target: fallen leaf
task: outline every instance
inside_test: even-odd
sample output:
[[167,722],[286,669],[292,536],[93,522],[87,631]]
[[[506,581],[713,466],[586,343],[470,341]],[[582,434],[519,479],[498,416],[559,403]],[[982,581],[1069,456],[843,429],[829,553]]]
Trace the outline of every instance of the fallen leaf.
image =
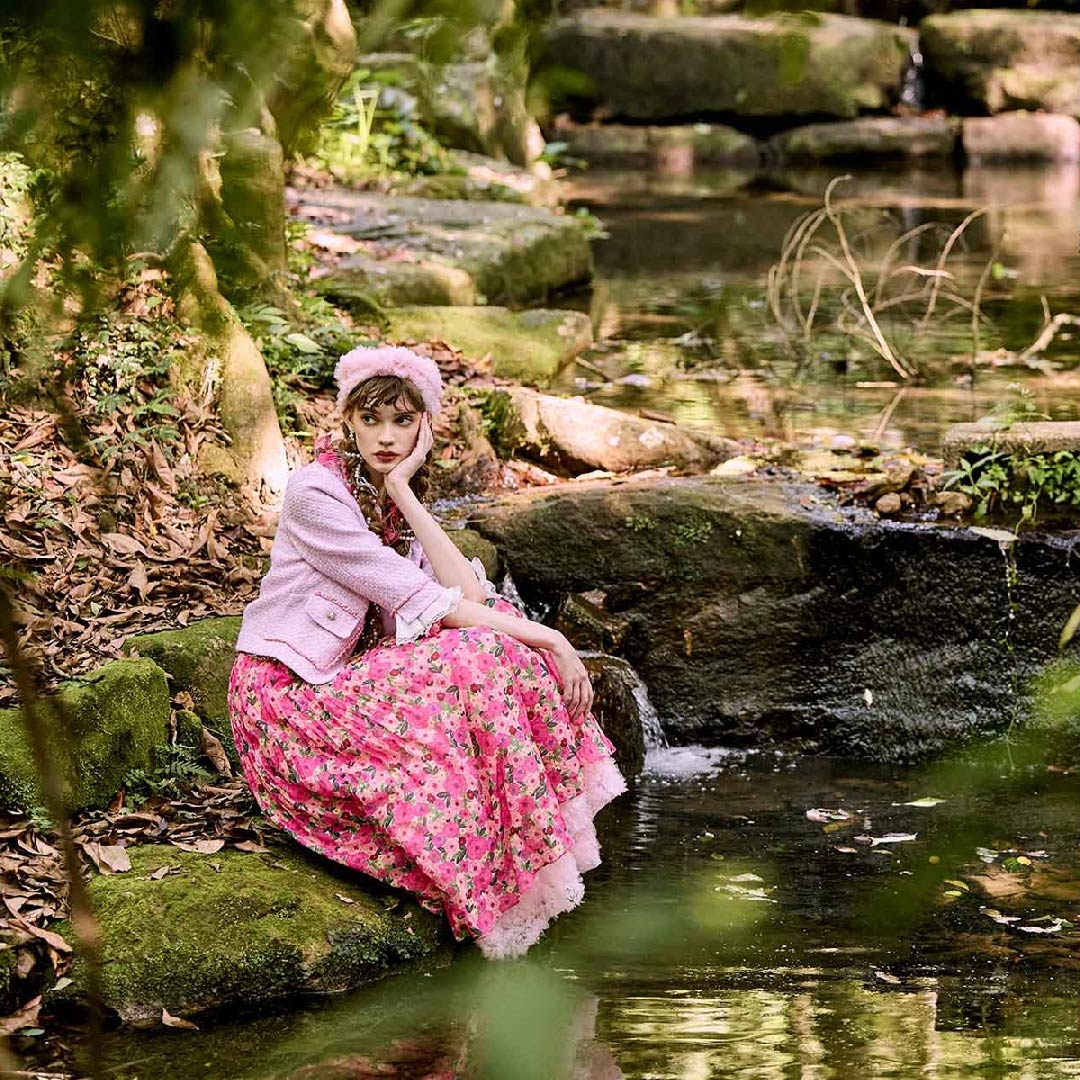
[[873,973],[875,977],[881,981],[891,985],[899,985],[903,982],[901,979],[889,973],[879,970],[874,970]]
[[233,775],[232,768],[227,755],[221,743],[207,728],[203,727],[200,730],[200,745],[202,753],[210,760],[218,774],[227,778],[231,779]]
[[847,821],[852,818],[852,814],[842,809],[813,808],[806,811],[806,817],[811,821],[819,823],[843,821]]
[[198,1026],[189,1020],[173,1016],[163,1007],[161,1021],[164,1026],[178,1029],[195,1031],[199,1030]]
[[186,843],[174,840],[170,841],[174,846],[183,851],[204,854],[213,854],[221,850],[225,845],[224,839],[207,839],[205,840],[197,840],[192,843]]
[[260,854],[269,853],[270,849],[253,841],[246,840],[237,843],[233,845],[234,849],[245,853]]
[[893,803],[892,806],[909,806],[919,808],[931,808],[942,803],[947,800],[931,797],[927,797],[901,803]]
[[335,897],[345,904],[350,905],[355,903],[354,899],[340,893],[334,893]]

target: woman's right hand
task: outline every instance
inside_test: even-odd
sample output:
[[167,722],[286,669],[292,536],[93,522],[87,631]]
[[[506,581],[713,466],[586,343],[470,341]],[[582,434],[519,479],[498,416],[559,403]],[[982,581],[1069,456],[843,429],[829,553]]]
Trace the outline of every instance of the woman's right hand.
[[560,635],[561,639],[551,650],[552,655],[561,686],[564,703],[573,719],[577,719],[588,713],[592,707],[594,695],[588,673],[582,661],[568,640]]

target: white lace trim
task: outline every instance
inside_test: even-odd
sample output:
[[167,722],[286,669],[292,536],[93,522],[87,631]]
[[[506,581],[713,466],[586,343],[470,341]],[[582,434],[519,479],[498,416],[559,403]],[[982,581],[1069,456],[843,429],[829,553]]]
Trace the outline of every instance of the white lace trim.
[[581,874],[600,865],[600,851],[593,820],[596,812],[626,789],[625,781],[612,759],[605,759],[585,766],[583,772],[585,791],[560,807],[573,845],[572,849],[539,871],[529,889],[521,895],[517,903],[499,916],[491,930],[477,940],[480,948],[487,959],[508,959],[521,956],[537,941],[554,918],[578,906],[584,897],[584,885]]
[[425,635],[433,624],[454,610],[458,605],[462,597],[462,590],[457,586],[447,589],[415,618],[410,620],[399,615],[395,616],[396,644],[400,645],[413,642]]
[[500,594],[496,587],[486,578],[486,571],[482,562],[479,557],[473,557],[469,562],[479,582],[484,588],[486,599],[498,598]]

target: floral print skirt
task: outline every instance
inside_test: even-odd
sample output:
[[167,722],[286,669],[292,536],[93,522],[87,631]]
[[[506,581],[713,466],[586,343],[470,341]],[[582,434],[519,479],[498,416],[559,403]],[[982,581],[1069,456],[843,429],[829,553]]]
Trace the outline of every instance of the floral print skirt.
[[407,645],[384,642],[356,657],[328,684],[307,684],[277,660],[239,653],[229,683],[229,714],[245,775],[266,817],[315,852],[417,895],[427,909],[445,912],[456,937],[476,936],[483,951],[493,957],[521,955],[540,935],[553,917],[579,904],[584,892],[580,873],[600,863],[592,816],[625,788],[609,742],[591,715],[573,721],[563,704],[554,669],[546,655],[488,628],[445,629],[437,625],[428,636]]

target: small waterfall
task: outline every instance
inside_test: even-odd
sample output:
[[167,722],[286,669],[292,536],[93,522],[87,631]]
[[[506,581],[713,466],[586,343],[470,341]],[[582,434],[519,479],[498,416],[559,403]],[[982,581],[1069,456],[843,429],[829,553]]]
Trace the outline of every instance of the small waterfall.
[[668,741],[664,733],[657,713],[649,698],[647,687],[635,671],[632,689],[632,694],[638,708],[646,757],[651,751],[669,748]]
[[923,56],[917,43],[913,43],[910,50],[909,61],[904,73],[899,101],[899,105],[906,111],[920,113],[925,110],[926,93],[923,78]]

